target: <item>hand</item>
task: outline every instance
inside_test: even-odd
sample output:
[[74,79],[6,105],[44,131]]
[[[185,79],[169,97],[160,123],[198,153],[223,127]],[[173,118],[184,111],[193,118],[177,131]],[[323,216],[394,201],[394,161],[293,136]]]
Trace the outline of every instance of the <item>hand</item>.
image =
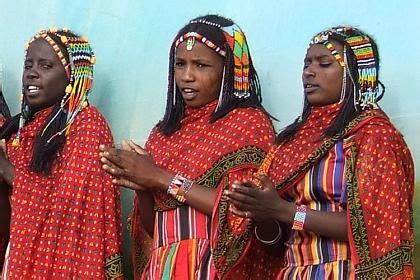
[[6,151],[7,151],[6,147],[6,143],[5,139],[1,139],[0,142],[0,180],[4,180],[8,185],[11,185],[14,179],[15,175],[15,171],[13,166],[10,162],[7,157]]
[[262,187],[258,188],[252,181],[248,180],[238,181],[234,181],[232,185],[232,190],[226,192],[227,197],[234,207],[230,207],[230,209],[235,215],[246,218],[249,218],[257,222],[263,221],[271,219],[286,222],[293,214],[294,208],[294,204],[283,199],[279,196],[273,184],[267,176],[261,176],[260,179]]
[[172,177],[164,170],[156,166],[151,157],[139,146],[133,143],[124,141],[121,149],[112,148],[101,145],[100,150],[101,161],[103,164],[103,169],[107,172],[117,177],[116,182],[120,183],[124,186],[138,190],[142,188],[155,189],[165,189],[170,182]]

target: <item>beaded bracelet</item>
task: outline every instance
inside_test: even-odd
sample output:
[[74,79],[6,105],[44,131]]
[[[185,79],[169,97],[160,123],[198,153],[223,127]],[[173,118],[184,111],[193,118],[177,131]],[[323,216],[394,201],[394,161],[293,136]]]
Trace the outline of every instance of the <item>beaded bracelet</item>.
[[307,209],[305,205],[297,205],[293,223],[292,230],[296,230],[299,231],[303,230],[305,220],[306,216],[306,209]]
[[169,186],[168,187],[167,192],[180,202],[184,203],[186,200],[185,195],[191,188],[194,182],[178,174],[176,174],[173,178]]
[[258,235],[257,231],[257,227],[254,228],[254,234],[257,240],[262,243],[268,245],[272,245],[276,243],[281,239],[282,235],[282,229],[280,224],[276,219],[275,221],[278,227],[278,233],[276,237],[271,240],[268,241],[263,239]]

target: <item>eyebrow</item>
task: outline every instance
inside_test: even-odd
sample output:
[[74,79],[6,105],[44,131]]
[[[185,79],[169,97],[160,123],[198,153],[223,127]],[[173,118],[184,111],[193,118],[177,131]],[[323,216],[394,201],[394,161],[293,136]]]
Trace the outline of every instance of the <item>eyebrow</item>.
[[325,58],[332,59],[334,58],[329,55],[320,55],[318,56],[314,56],[313,58],[309,57],[305,57],[304,61],[308,61],[313,59],[318,60],[324,59]]

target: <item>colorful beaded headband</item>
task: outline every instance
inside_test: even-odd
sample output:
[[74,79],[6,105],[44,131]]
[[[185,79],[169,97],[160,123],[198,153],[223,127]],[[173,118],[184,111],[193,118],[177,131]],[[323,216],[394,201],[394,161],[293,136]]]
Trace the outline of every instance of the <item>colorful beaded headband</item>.
[[[61,101],[60,108],[45,127],[42,133],[43,135],[53,121],[62,113],[67,113],[66,123],[65,128],[52,136],[47,142],[48,143],[55,137],[64,133],[67,135],[74,120],[77,114],[85,108],[88,104],[88,97],[93,81],[93,65],[96,61],[95,56],[87,39],[79,36],[66,36],[61,33],[70,31],[66,29],[58,30],[55,27],[48,30],[42,30],[29,41],[26,46],[25,56],[30,45],[36,40],[41,38],[50,44],[56,53],[66,71],[69,82],[65,90],[65,93]],[[13,146],[19,147],[20,131],[25,123],[24,113],[22,112],[17,135],[13,142]],[[52,34],[59,38],[65,47],[69,56],[68,62],[56,42],[51,37]],[[23,111],[24,105],[24,98],[22,91],[21,99]]]
[[[184,41],[189,39],[190,38],[194,38],[201,42],[211,49],[218,53],[222,56],[224,57],[226,56],[226,52],[215,44],[209,40],[205,37],[195,32],[188,32],[177,39],[175,43],[175,48],[176,48]],[[189,45],[190,47],[187,46],[188,51],[189,50],[193,49],[191,45]],[[189,41],[186,42],[189,44],[195,44],[193,43],[189,43]]]
[[[356,59],[359,77],[357,82],[358,86],[358,92],[355,93],[355,104],[359,105],[361,109],[368,108],[374,108],[378,107],[377,102],[381,97],[383,93],[380,93],[377,69],[372,45],[368,36],[363,34],[358,30],[351,27],[337,27],[317,34],[311,41],[309,47],[314,44],[324,44],[332,54],[343,67],[346,67],[346,64],[339,53],[335,50],[329,41],[329,37],[334,34],[342,37],[354,54]],[[357,31],[358,35],[349,33],[352,31]]]
[[[248,98],[250,95],[250,88],[251,88],[249,76],[250,63],[249,60],[249,51],[245,35],[239,27],[238,25],[234,24],[227,27],[223,27],[219,24],[205,20],[192,20],[190,23],[199,23],[204,24],[222,29],[224,35],[228,45],[233,54],[234,74],[234,95],[238,98]],[[195,32],[188,32],[177,39],[175,43],[175,48],[177,48],[180,43],[187,40],[187,50],[191,50],[195,41],[187,39],[195,38],[224,57],[226,56],[226,51],[203,36]]]

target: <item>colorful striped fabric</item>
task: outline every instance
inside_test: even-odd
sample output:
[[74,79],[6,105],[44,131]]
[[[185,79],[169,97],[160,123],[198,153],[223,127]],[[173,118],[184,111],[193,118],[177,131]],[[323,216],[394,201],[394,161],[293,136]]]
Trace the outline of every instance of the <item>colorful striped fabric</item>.
[[[350,249],[347,242],[336,241],[304,230],[302,231],[293,231],[290,239],[286,244],[288,248],[285,259],[287,264],[285,269],[280,272],[279,279],[347,279],[351,275]],[[304,204],[309,208],[319,211],[334,212],[340,212],[345,211],[346,203],[346,187],[344,170],[345,164],[345,158],[343,141],[339,141],[320,162],[312,167],[289,195],[291,200],[295,200],[298,205]]]
[[183,206],[172,210],[162,211],[157,211],[155,217],[155,229],[151,259],[149,264],[146,268],[146,273],[143,274],[143,279],[215,279],[215,269],[212,262],[210,247],[210,219],[204,214],[189,206]]

